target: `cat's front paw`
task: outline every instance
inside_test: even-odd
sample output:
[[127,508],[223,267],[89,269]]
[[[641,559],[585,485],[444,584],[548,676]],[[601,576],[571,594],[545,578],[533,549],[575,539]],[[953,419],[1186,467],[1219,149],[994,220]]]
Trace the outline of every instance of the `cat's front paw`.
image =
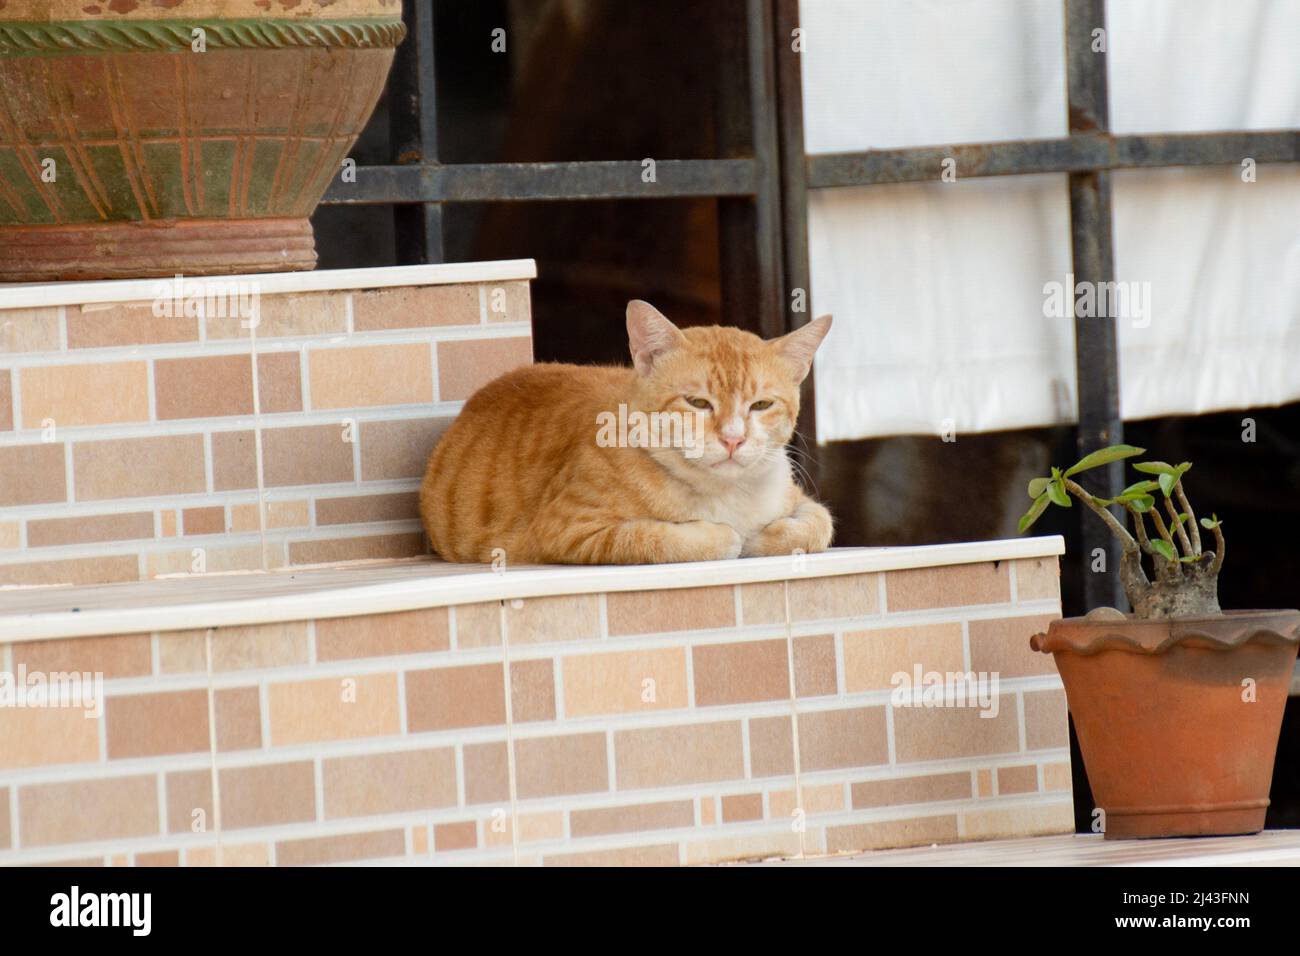
[[825,551],[829,547],[833,530],[830,514],[823,506],[810,502],[802,507],[799,514],[778,519],[770,523],[744,543],[741,557],[789,555],[800,553],[813,553]]
[[730,525],[705,521],[687,522],[683,527],[689,529],[693,542],[693,555],[684,559],[692,561],[732,559],[741,556],[744,542],[741,535]]

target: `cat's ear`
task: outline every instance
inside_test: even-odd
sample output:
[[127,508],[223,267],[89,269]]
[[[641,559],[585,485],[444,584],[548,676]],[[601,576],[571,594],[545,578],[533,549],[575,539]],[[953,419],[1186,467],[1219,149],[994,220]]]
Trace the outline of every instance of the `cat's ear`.
[[641,375],[648,375],[658,358],[684,340],[682,332],[669,320],[650,304],[641,300],[631,300],[627,307],[627,326],[630,350],[634,365]]
[[832,316],[824,315],[786,335],[772,341],[772,346],[796,369],[797,381],[802,381],[809,373],[814,355],[832,325]]

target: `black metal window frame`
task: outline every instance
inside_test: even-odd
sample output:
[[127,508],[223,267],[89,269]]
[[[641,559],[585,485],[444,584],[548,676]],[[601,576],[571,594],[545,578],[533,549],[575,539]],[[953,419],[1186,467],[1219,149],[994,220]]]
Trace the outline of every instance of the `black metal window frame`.
[[[1300,130],[1286,130],[1114,136],[1110,131],[1106,51],[1093,51],[1093,30],[1105,30],[1105,0],[1064,0],[1069,133],[1066,137],[806,155],[803,142],[801,55],[791,40],[799,24],[799,0],[744,0],[744,30],[729,37],[720,67],[721,107],[717,118],[723,157],[703,160],[656,159],[655,180],[643,181],[641,161],[442,165],[438,160],[432,0],[402,0],[411,39],[398,49],[390,89],[394,165],[358,167],[355,183],[335,182],[325,197],[326,205],[392,204],[402,262],[442,262],[442,207],[444,203],[691,198],[719,199],[723,310],[765,336],[779,335],[808,321],[807,199],[809,190],[940,180],[946,161],[954,161],[960,179],[1065,172],[1069,182],[1072,271],[1077,283],[1100,284],[1114,280],[1111,178],[1113,170],[1185,166],[1300,162]],[[1122,441],[1115,321],[1075,316],[1079,453]],[[1084,597],[1088,606],[1125,606],[1117,574],[1084,574]],[[1117,569],[1120,547],[1097,522],[1082,523],[1084,554],[1107,551],[1107,568]],[[1121,464],[1089,473],[1094,492],[1109,496],[1121,489]],[[814,408],[809,391],[800,430],[812,435]]]

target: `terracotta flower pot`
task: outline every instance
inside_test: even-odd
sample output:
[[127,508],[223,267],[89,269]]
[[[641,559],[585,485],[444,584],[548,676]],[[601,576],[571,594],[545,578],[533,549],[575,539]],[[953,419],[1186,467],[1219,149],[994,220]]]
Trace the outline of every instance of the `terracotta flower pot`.
[[1120,619],[1072,618],[1052,622],[1047,634],[1032,637],[1031,648],[1052,654],[1061,675],[1095,800],[1103,812],[1106,839],[1256,833],[1263,828],[1280,725],[1300,639],[1300,612],[1294,610],[1229,612],[1216,617],[1157,620]]
[[400,0],[0,0],[0,282],[211,274],[310,269],[317,260],[309,218],[380,97],[397,44],[404,37]]

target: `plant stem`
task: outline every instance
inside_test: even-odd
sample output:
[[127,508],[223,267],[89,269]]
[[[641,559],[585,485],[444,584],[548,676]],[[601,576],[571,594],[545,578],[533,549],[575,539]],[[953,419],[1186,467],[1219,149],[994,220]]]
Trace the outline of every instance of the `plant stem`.
[[1217,576],[1221,568],[1224,559],[1225,543],[1221,529],[1217,524],[1212,530],[1216,540],[1214,561],[1211,568],[1211,575]]
[[1144,552],[1154,557],[1156,553],[1152,547],[1148,538],[1142,513],[1129,505],[1128,509],[1133,515],[1135,522],[1139,544]]
[[1067,490],[1080,500],[1100,517],[1107,525],[1113,534],[1120,540],[1125,551],[1137,552],[1140,550],[1137,542],[1127,530],[1106,508],[1099,505],[1094,501],[1092,495],[1071,479],[1066,478],[1063,482]]
[[1183,547],[1183,552],[1185,556],[1190,556],[1194,554],[1191,544],[1186,531],[1183,526],[1183,523],[1178,521],[1178,513],[1172,501],[1169,497],[1165,497],[1164,502],[1169,513],[1172,525]]
[[1196,516],[1184,491],[1180,480],[1175,486],[1175,491],[1178,497],[1181,508],[1188,516],[1188,524],[1190,528],[1192,543],[1195,549],[1194,553],[1198,556],[1202,553],[1202,543]]
[[1150,512],[1156,528],[1162,539],[1166,541],[1177,555],[1177,546],[1159,513],[1158,508],[1154,506]]

